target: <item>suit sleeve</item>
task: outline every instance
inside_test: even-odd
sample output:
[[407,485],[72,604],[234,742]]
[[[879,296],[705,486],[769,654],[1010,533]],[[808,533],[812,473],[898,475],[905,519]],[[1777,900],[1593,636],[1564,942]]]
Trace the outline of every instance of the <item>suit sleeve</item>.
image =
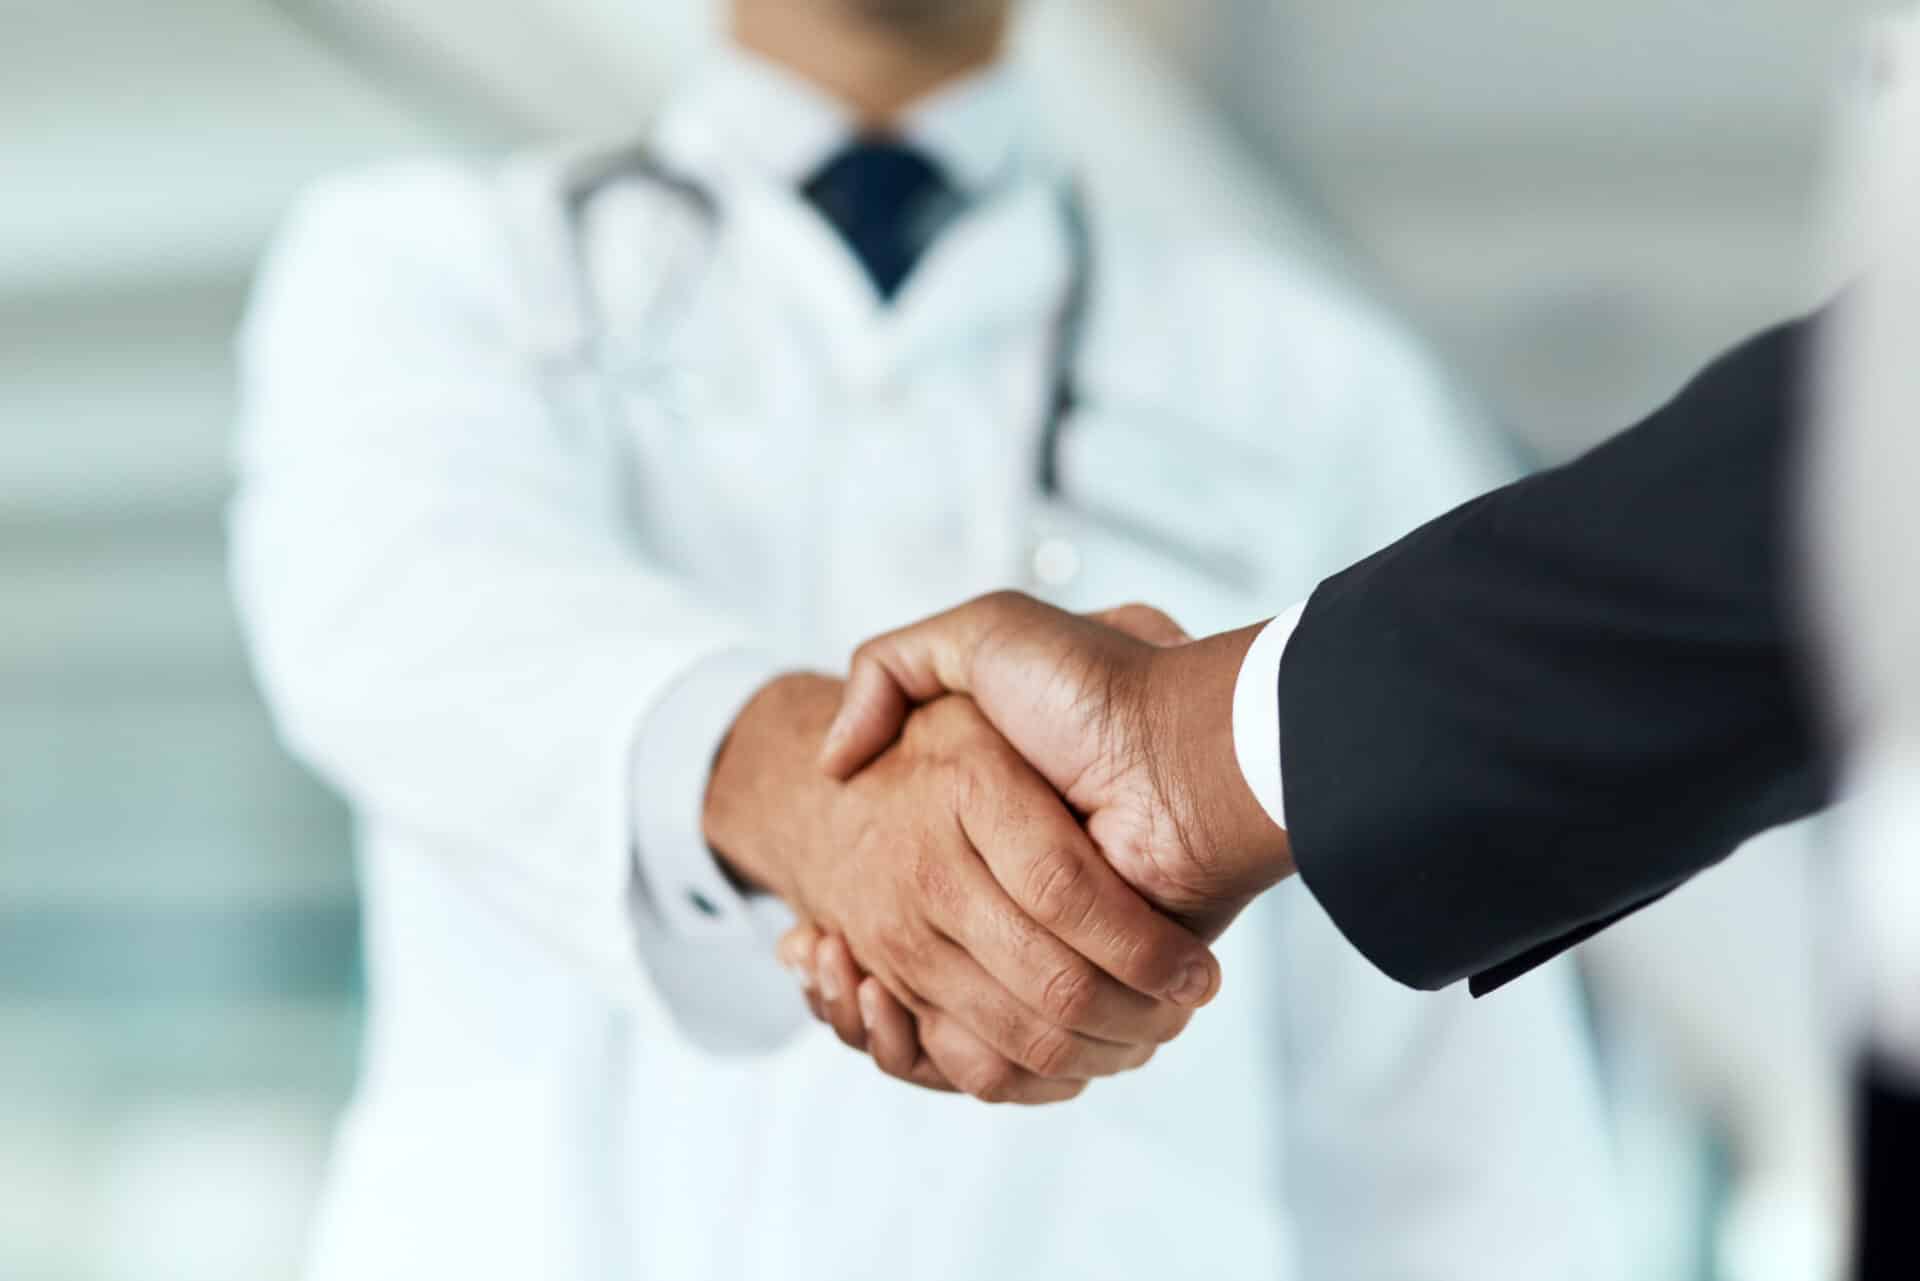
[[1820,739],[1793,581],[1794,471],[1812,321],[1776,330],[1726,356],[1653,417],[1572,463],[1479,498],[1319,586],[1281,660],[1278,692],[1286,810],[1295,857],[1305,882],[1349,939],[1385,973],[1412,986],[1435,989],[1472,976],[1476,992],[1494,988],[1663,895],[1761,831],[1819,809],[1831,793],[1830,761]]

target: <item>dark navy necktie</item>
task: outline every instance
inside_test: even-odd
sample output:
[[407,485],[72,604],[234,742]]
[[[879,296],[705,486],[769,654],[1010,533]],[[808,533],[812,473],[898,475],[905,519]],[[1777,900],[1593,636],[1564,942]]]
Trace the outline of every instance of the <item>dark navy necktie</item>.
[[830,159],[801,189],[807,198],[843,238],[867,271],[881,297],[891,301],[919,259],[959,207],[958,197],[937,168],[920,151],[893,141],[869,138],[855,141]]

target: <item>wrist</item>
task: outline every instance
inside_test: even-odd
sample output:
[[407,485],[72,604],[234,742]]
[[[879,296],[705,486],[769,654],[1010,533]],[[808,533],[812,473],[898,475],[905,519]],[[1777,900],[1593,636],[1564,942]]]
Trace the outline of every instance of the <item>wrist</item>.
[[702,811],[702,833],[710,849],[732,877],[750,889],[772,894],[797,907],[793,861],[808,847],[805,834],[828,801],[829,780],[814,767],[820,745],[840,703],[842,682],[813,674],[793,673],[774,678],[754,694],[735,720],[714,759]]
[[1158,651],[1150,661],[1146,684],[1147,720],[1152,729],[1152,758],[1162,791],[1188,846],[1249,899],[1294,874],[1288,833],[1275,824],[1246,781],[1235,747],[1233,705],[1240,669],[1261,629],[1260,625]]

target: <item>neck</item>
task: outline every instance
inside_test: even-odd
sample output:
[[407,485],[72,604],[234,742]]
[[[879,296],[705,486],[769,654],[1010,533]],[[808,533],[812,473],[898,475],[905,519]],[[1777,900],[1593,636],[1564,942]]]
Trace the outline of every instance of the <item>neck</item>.
[[858,5],[811,0],[734,0],[730,33],[739,45],[803,77],[843,101],[858,117],[863,129],[883,131],[892,127],[913,104],[949,83],[991,65],[1001,54],[1008,24],[1008,6],[990,4],[956,4],[939,13],[913,18],[886,18],[858,12]]

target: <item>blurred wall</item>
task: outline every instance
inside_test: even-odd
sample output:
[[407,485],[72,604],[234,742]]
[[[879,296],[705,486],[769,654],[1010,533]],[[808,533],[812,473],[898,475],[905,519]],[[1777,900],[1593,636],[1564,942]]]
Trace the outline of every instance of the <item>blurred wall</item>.
[[1346,5],[1317,0],[1124,0],[1178,48],[1243,130],[1347,238],[1355,260],[1421,323],[1511,427],[1553,457],[1627,422],[1736,337],[1806,306],[1828,286],[1809,270],[1836,78],[1851,53],[1860,15],[1886,6],[1871,0],[1615,0],[1477,0],[1469,5],[1392,0]]
[[317,172],[431,140],[431,131],[264,6],[247,0],[0,0],[0,381],[0,906],[0,1277],[267,1281],[291,1274],[327,1126],[350,1075],[355,1033],[356,934],[345,813],[279,753],[244,670],[225,592],[221,519],[231,407],[229,342],[259,246],[293,190]]

